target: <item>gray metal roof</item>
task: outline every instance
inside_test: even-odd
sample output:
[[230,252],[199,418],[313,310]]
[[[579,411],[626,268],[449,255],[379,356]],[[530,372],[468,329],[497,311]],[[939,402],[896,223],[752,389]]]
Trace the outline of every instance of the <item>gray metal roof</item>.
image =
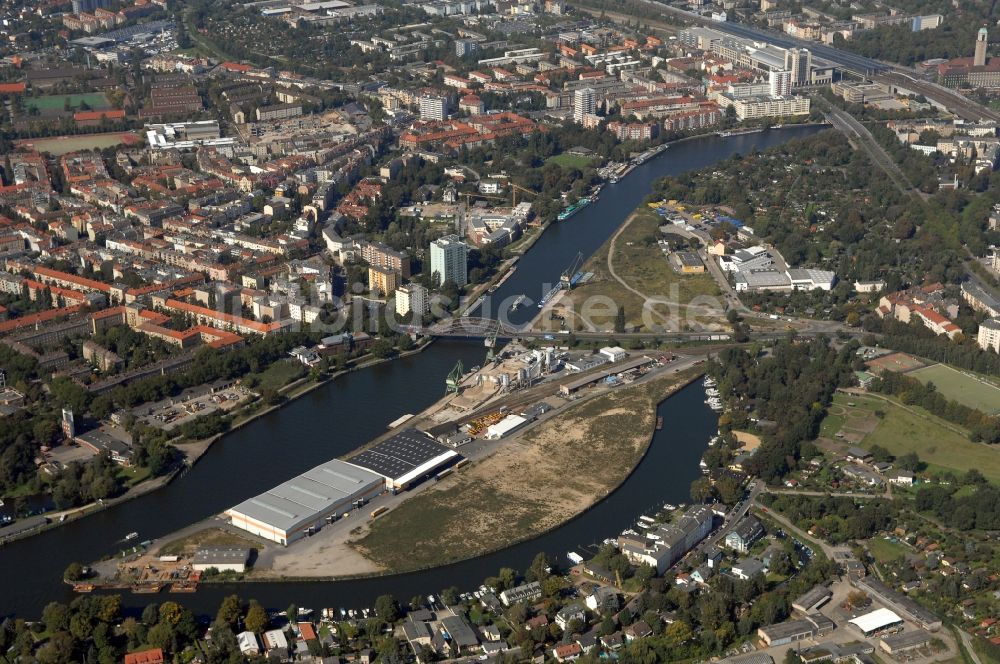
[[286,532],[317,518],[343,502],[352,500],[358,495],[383,482],[383,478],[375,473],[337,459],[333,459],[237,505],[232,510]]

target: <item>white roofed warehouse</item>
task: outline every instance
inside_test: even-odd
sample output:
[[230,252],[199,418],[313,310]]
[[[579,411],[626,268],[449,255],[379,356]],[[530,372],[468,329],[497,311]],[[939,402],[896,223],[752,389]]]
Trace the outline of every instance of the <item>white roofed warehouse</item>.
[[335,459],[320,465],[266,492],[245,501],[225,512],[235,526],[269,540],[286,545],[311,533],[361,503],[366,502],[384,491],[385,481],[382,476],[369,470]]
[[866,638],[876,634],[881,634],[896,630],[902,629],[903,625],[903,620],[894,612],[886,608],[882,608],[850,620],[849,623],[861,633]]
[[383,477],[387,488],[393,491],[406,489],[445,466],[462,458],[454,450],[438,442],[432,437],[414,428],[408,428],[397,433],[380,443],[349,459],[350,464],[377,474]]

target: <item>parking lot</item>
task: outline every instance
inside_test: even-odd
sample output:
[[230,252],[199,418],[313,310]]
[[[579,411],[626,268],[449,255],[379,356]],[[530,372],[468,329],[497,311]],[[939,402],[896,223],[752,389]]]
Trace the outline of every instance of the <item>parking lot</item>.
[[58,465],[60,469],[74,462],[84,463],[96,454],[96,453],[90,448],[75,442],[69,442],[50,449],[45,456],[48,461]]
[[149,425],[170,431],[198,417],[218,412],[228,412],[251,398],[255,398],[257,394],[241,386],[234,386],[214,388],[209,385],[186,390],[176,397],[141,406],[133,410],[133,414],[141,421]]

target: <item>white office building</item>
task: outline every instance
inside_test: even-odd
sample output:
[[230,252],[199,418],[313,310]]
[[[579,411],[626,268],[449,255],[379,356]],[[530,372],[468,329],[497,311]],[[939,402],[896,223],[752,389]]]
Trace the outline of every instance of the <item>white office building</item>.
[[419,284],[406,284],[396,289],[395,294],[395,308],[397,315],[406,316],[413,312],[417,318],[424,316],[428,310],[429,304],[427,291],[425,287]]
[[432,274],[436,274],[436,284],[440,285],[449,280],[454,281],[460,288],[468,284],[467,267],[467,259],[469,248],[457,235],[448,235],[432,242],[430,247],[431,267]]

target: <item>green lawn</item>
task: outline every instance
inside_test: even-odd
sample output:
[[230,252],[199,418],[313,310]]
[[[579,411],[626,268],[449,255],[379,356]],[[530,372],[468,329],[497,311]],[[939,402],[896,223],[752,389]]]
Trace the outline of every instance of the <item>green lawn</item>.
[[306,374],[305,367],[300,363],[290,359],[288,360],[282,360],[274,363],[263,372],[257,375],[260,381],[259,388],[269,388],[277,390],[296,379]]
[[574,168],[582,170],[591,164],[593,157],[589,157],[565,153],[547,158],[546,163],[553,163],[558,165],[563,168]]
[[28,97],[23,100],[26,108],[34,107],[40,111],[53,110],[63,110],[66,106],[66,101],[69,100],[70,107],[75,110],[84,102],[93,110],[105,110],[112,107],[104,93],[87,93],[83,94],[51,95],[34,98]]
[[[640,206],[636,217],[616,240],[613,261],[615,272],[633,288],[658,302],[654,309],[661,315],[651,317],[654,323],[661,321],[663,315],[677,314],[682,322],[686,320],[687,312],[684,308],[672,312],[667,303],[685,305],[693,302],[702,304],[705,297],[711,298],[719,295],[719,288],[709,273],[681,275],[674,271],[665,255],[655,241],[661,236],[658,229],[662,219],[644,206]],[[595,273],[592,280],[572,291],[571,298],[578,312],[586,310],[588,300],[603,312],[605,298],[624,308],[628,325],[643,326],[644,300],[624,287],[612,277],[607,268],[607,257],[611,241],[610,237],[587,261],[583,269]],[[592,322],[599,326],[608,326],[614,322],[616,307],[611,307],[608,315],[590,315]]]
[[990,414],[1000,413],[1000,388],[976,377],[970,373],[963,372],[943,364],[936,364],[919,369],[908,374],[924,383],[933,383],[941,394],[947,398]]
[[868,540],[867,547],[877,562],[882,564],[898,560],[903,558],[908,550],[903,544],[881,538]]
[[871,397],[837,393],[834,398],[832,412],[821,425],[821,432],[825,435],[835,433],[844,423],[843,411],[854,411],[855,418],[859,411],[873,412],[879,410],[885,413],[873,431],[864,436],[859,444],[864,447],[880,445],[896,456],[914,451],[928,466],[930,472],[950,471],[961,473],[973,468],[977,469],[992,482],[1000,484],[1000,450],[985,444],[972,442],[968,437],[957,432],[954,427],[918,408],[911,408],[920,415],[909,413],[895,402],[888,402]]

